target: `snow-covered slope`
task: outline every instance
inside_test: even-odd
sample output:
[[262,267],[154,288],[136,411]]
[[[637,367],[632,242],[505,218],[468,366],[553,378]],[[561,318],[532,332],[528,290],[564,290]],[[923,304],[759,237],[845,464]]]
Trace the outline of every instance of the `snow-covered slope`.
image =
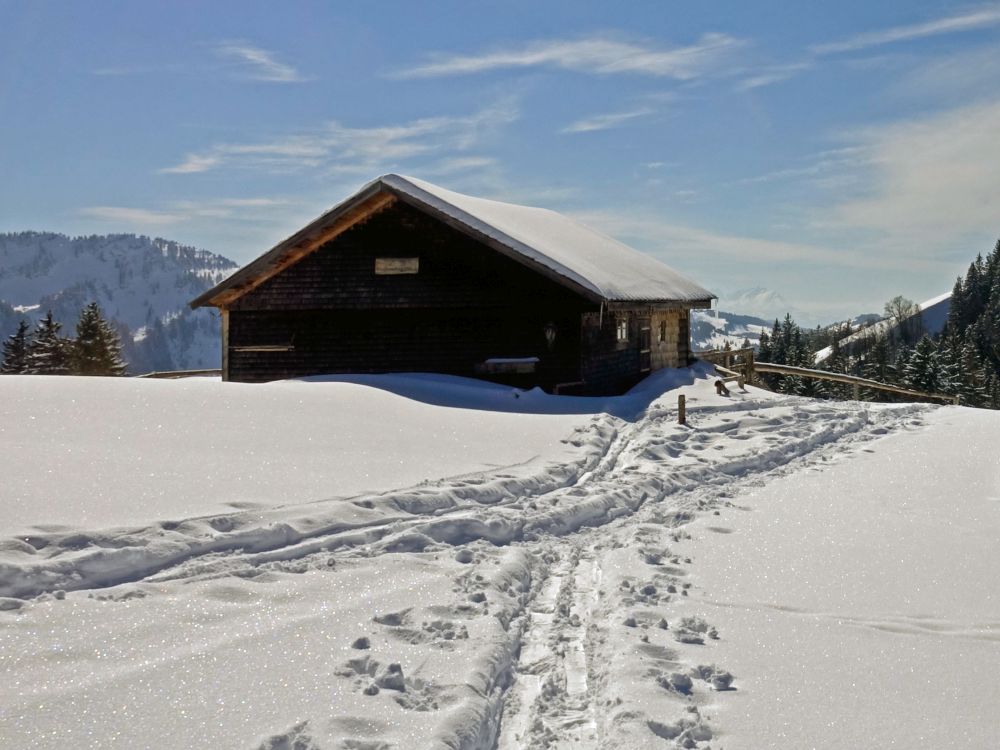
[[691,315],[691,340],[692,350],[696,352],[723,348],[728,343],[733,349],[740,348],[746,339],[755,347],[759,342],[761,333],[770,330],[772,323],[757,317],[721,311],[712,311],[692,310]]
[[721,509],[718,516],[704,515],[686,528],[692,536],[676,546],[677,554],[691,557],[693,591],[686,608],[718,623],[721,636],[710,655],[741,676],[739,708],[717,701],[718,740],[727,750],[818,747],[983,748],[1000,746],[1000,723],[995,719],[1000,692],[1000,598],[993,583],[1000,579],[1000,462],[994,449],[1000,436],[1000,416],[996,412],[948,407],[921,414],[908,428],[818,472],[795,473],[743,494],[737,505]]
[[718,303],[719,307],[730,310],[738,310],[745,315],[753,316],[767,320],[770,326],[775,319],[783,319],[788,312],[794,318],[800,320],[804,317],[801,312],[789,304],[782,295],[775,291],[758,286],[720,293]]
[[93,300],[100,304],[106,316],[115,321],[124,334],[126,355],[134,371],[218,366],[218,322],[209,311],[192,312],[187,305],[190,299],[231,273],[237,267],[231,261],[215,254],[167,240],[131,235],[72,237],[53,233],[25,232],[0,235],[0,335],[11,333],[20,318],[38,321],[49,309],[71,334],[81,308]]
[[[401,376],[257,385],[13,377],[0,378],[0,476],[16,478],[0,488],[7,511],[0,560],[0,743],[14,748],[303,748],[689,748],[996,747],[999,609],[989,584],[998,576],[999,415],[952,407],[821,402],[751,390],[718,396],[708,369],[662,372],[616,400],[557,397],[449,378]],[[688,425],[676,424],[677,394],[687,396]]]
[[[941,332],[947,320],[950,307],[951,292],[947,292],[919,304],[921,324],[923,332],[933,335]],[[840,340],[840,347],[846,352],[850,352],[853,346],[869,337],[886,335],[893,329],[896,324],[888,318],[883,318]],[[831,347],[825,347],[814,354],[817,365],[826,360],[832,352]]]

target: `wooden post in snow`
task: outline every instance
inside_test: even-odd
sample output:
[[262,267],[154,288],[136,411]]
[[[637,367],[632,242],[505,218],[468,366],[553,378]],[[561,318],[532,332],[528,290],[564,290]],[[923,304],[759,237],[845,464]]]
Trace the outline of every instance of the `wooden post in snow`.
[[686,425],[686,397],[682,394],[678,396],[678,423],[682,425]]

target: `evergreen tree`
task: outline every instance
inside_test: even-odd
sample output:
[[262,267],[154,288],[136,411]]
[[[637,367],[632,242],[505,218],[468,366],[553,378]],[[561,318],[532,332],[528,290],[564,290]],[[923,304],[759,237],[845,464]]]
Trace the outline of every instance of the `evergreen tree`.
[[[890,383],[894,381],[895,367],[890,363],[888,342],[885,336],[872,336],[863,360],[859,363],[858,374],[862,377],[884,383]],[[886,401],[888,392],[872,388],[861,388],[861,394],[862,400],[871,401]]]
[[74,375],[120,376],[124,374],[126,367],[121,355],[121,342],[119,336],[102,314],[97,302],[91,302],[82,310],[76,326],[77,335],[72,348],[72,364]]
[[62,325],[55,321],[51,309],[42,321],[38,324],[28,347],[26,372],[30,374],[63,375],[69,372],[69,352],[71,342],[59,335]]
[[2,353],[2,360],[0,360],[0,374],[25,374],[28,369],[29,325],[27,321],[22,319],[19,324],[16,332],[10,335],[7,340],[3,342]]
[[954,337],[940,339],[937,350],[938,367],[937,388],[941,393],[952,395],[959,395],[963,389],[966,374],[963,368],[961,340]]
[[933,340],[926,333],[916,345],[904,370],[904,376],[908,385],[914,389],[929,392],[936,392],[940,390],[940,366],[937,349]]
[[956,393],[960,398],[962,404],[977,407],[987,405],[988,395],[988,378],[974,346],[967,342],[960,346],[959,368],[961,375]]
[[770,362],[772,356],[771,339],[769,335],[766,331],[761,331],[757,349],[757,360],[764,362]]
[[963,286],[961,278],[957,278],[953,289],[949,303],[949,310],[946,325],[946,334],[959,334],[963,331],[967,324],[965,311],[966,307]]

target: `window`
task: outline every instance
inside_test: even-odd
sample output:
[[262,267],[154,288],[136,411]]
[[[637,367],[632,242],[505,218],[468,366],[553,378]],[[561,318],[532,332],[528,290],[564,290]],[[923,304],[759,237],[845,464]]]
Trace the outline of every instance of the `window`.
[[617,320],[616,333],[616,340],[620,342],[624,342],[628,340],[628,323],[627,318],[621,318]]

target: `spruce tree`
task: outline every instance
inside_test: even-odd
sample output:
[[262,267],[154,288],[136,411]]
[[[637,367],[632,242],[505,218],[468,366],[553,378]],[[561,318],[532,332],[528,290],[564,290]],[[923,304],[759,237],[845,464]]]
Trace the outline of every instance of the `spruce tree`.
[[22,319],[19,324],[16,332],[10,335],[7,340],[3,342],[2,353],[2,360],[0,360],[0,374],[25,374],[28,369],[29,325],[27,321]]
[[940,339],[937,350],[938,366],[937,388],[940,392],[951,395],[961,395],[967,373],[963,370],[961,341],[954,337]]
[[927,392],[935,392],[939,390],[940,369],[937,348],[932,339],[925,334],[916,345],[905,367],[904,373],[906,381],[912,388]]
[[69,374],[69,350],[72,343],[59,335],[62,325],[54,319],[50,309],[45,317],[37,325],[28,347],[26,372],[30,374],[61,375]]
[[964,296],[964,291],[961,278],[957,278],[953,288],[949,303],[949,308],[946,326],[946,332],[953,334],[961,334],[967,324],[965,311],[966,307]]
[[92,376],[120,376],[124,374],[126,367],[121,355],[121,341],[117,334],[102,314],[97,302],[91,302],[81,312],[76,327],[77,336],[72,349],[72,365],[74,374]]

